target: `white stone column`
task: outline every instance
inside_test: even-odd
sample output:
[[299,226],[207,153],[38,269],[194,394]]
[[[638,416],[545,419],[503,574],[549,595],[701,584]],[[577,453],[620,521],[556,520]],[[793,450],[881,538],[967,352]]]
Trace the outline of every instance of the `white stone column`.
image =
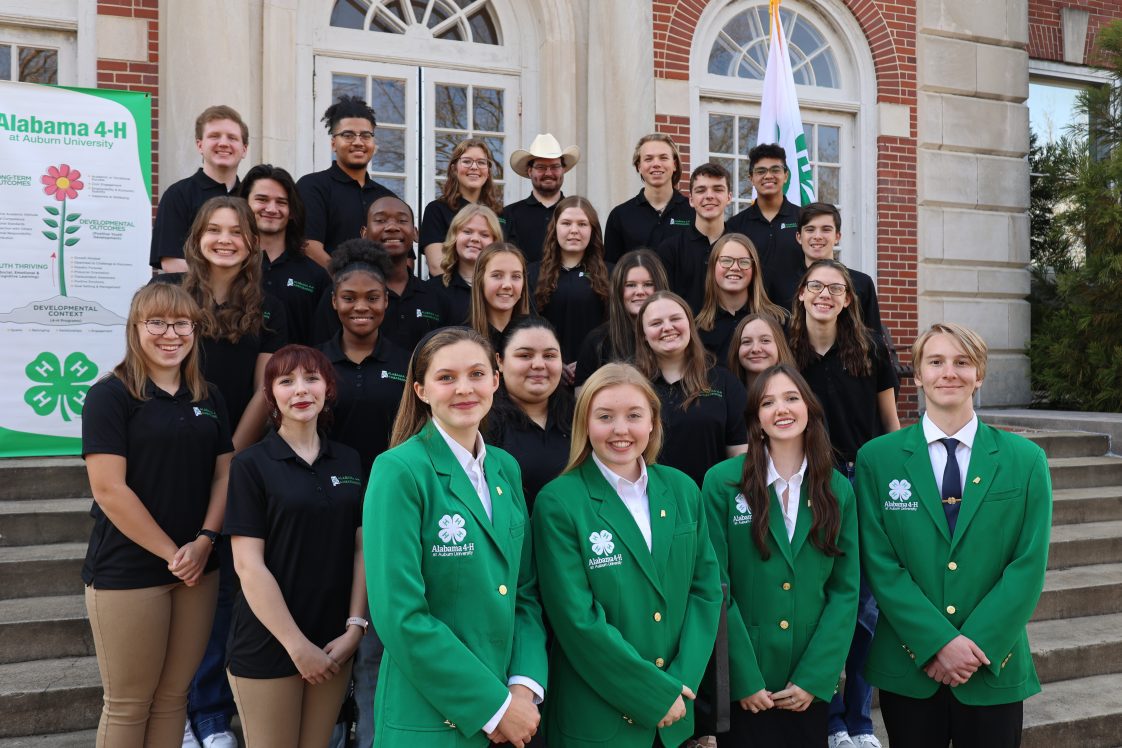
[[975,328],[990,346],[989,370],[980,397],[983,405],[1025,405],[1030,399],[1028,358],[1023,353],[1029,337],[1029,224],[1028,111],[1027,0],[917,0],[919,276],[919,329],[938,321],[953,321]]

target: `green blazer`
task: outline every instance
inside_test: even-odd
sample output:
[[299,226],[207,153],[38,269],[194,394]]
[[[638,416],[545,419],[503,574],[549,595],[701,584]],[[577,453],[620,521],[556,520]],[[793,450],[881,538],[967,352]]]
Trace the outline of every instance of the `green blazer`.
[[[545,729],[550,748],[651,748],[658,724],[680,694],[683,684],[696,691],[713,650],[721,603],[720,581],[696,484],[681,471],[658,465],[648,466],[648,490],[653,550],[649,550],[632,515],[589,457],[580,467],[549,482],[536,497],[534,515],[535,551],[545,611],[556,635],[551,654],[549,695],[546,704]],[[693,703],[687,700],[687,717],[660,731],[664,745],[677,746],[693,734]]]
[[1025,629],[1041,594],[1047,562],[1052,505],[1051,481],[1044,451],[1025,438],[979,423],[965,480],[965,488],[953,538],[950,534],[921,423],[870,441],[859,451],[856,470],[862,557],[866,577],[881,610],[866,667],[867,681],[883,689],[913,698],[929,698],[939,687],[922,669],[943,646],[960,633],[974,641],[992,662],[951,692],[960,702],[971,705],[994,705],[1021,701],[1040,691]]
[[385,647],[375,698],[376,746],[390,748],[485,746],[490,743],[480,729],[499,710],[508,694],[507,678],[519,674],[547,686],[545,639],[533,565],[527,513],[517,461],[500,449],[489,445],[484,466],[493,505],[493,519],[489,519],[468,477],[430,421],[415,437],[377,457],[373,465],[363,508],[364,553],[371,621]]
[[708,517],[708,525],[723,580],[729,584],[728,633],[731,695],[735,701],[765,689],[778,692],[791,681],[820,700],[829,701],[835,692],[850,648],[856,621],[860,573],[855,498],[848,480],[834,470],[830,486],[839,504],[841,526],[835,541],[844,555],[836,557],[825,556],[808,538],[812,520],[810,510],[800,505],[793,537],[789,542],[779,499],[771,488],[768,517],[770,558],[764,562],[752,536],[752,516],[739,489],[745,455],[722,461],[707,472],[703,486],[703,499]]

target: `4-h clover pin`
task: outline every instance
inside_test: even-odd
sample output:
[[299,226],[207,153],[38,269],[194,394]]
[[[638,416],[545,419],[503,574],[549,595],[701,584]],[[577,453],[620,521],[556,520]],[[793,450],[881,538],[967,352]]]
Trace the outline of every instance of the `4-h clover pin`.
[[892,500],[897,501],[907,501],[911,496],[911,486],[909,480],[893,479],[889,485],[889,494]]
[[465,521],[459,513],[452,515],[445,515],[440,519],[438,524],[441,529],[438,534],[442,542],[457,544],[466,537]]
[[55,353],[43,352],[25,367],[25,372],[30,380],[37,383],[25,392],[23,400],[40,416],[49,416],[57,407],[64,421],[71,421],[70,413],[80,415],[84,404],[84,400],[91,384],[98,374],[98,367],[83,352],[70,353],[62,365]]
[[608,531],[604,530],[599,532],[593,532],[589,537],[593,551],[596,555],[601,556],[612,553],[614,549],[613,535]]
[[750,509],[746,498],[742,493],[738,493],[735,498],[735,503],[737,511],[742,514],[750,514]]

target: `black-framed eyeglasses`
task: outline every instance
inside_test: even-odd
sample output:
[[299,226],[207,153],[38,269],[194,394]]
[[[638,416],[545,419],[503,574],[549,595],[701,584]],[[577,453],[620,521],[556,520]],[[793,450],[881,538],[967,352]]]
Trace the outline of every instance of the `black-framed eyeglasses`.
[[360,140],[364,143],[372,143],[374,140],[374,131],[365,131],[357,132],[350,130],[345,130],[334,133],[334,136],[339,138],[346,143],[353,143],[356,139]]
[[182,336],[190,335],[196,328],[196,323],[188,320],[181,320],[171,323],[161,319],[151,319],[142,321],[148,333],[154,336],[160,336],[165,334],[169,325],[177,335]]
[[770,167],[757,167],[752,170],[752,175],[756,177],[762,177],[768,175],[779,176],[784,174],[786,170],[785,165],[775,165]]
[[735,265],[744,271],[752,268],[754,264],[752,258],[748,257],[742,257],[738,258],[730,256],[719,256],[716,261],[721,267],[727,269],[731,268]]
[[833,296],[839,296],[845,294],[848,288],[846,284],[842,283],[836,283],[826,284],[817,280],[809,280],[803,286],[812,293],[817,294],[821,292],[824,288],[828,290],[829,294]]

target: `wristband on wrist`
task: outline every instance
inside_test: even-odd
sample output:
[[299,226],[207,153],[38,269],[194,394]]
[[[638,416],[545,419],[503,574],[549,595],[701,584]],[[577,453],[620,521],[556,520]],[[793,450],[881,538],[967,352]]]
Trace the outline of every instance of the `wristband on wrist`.
[[346,621],[346,626],[356,625],[361,629],[363,636],[367,632],[370,622],[363,618],[355,616],[351,616]]
[[212,543],[212,547],[217,545],[221,537],[219,533],[204,528],[199,530],[196,536],[196,540],[200,537],[205,537]]

